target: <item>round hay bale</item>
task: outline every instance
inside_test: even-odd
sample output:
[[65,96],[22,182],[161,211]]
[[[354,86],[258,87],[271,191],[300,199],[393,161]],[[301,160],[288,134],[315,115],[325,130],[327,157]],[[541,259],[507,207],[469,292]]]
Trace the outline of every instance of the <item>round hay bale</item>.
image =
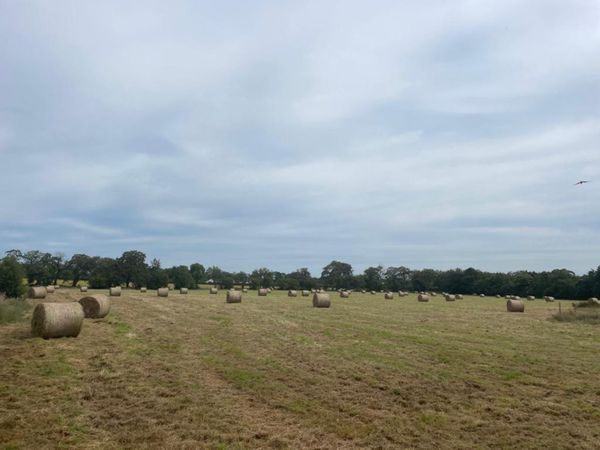
[[480,294],[479,296],[482,298],[486,297],[485,296],[485,294]]
[[419,302],[428,302],[429,300],[429,296],[425,294],[419,294],[418,299]]
[[67,303],[41,303],[36,306],[34,310],[31,324],[32,334],[43,338],[75,337],[79,335],[83,322],[84,316],[84,312],[81,304],[77,302],[71,302]]
[[322,308],[329,308],[330,306],[330,301],[329,294],[323,293],[315,293],[313,296],[313,307]]
[[55,291],[55,287],[52,285],[48,285],[47,287],[46,285],[46,290],[48,294],[54,293]]
[[30,287],[28,291],[28,298],[35,299],[42,299],[46,297],[47,293],[47,288],[42,286],[38,287]]
[[461,294],[456,294],[456,296],[455,296],[457,300],[461,300],[463,299],[463,295]]
[[96,294],[98,295],[89,296],[81,298],[79,301],[83,309],[85,319],[86,318],[103,318],[109,313],[110,309],[110,299],[104,295],[100,294]]
[[340,297],[343,298],[349,298],[350,294],[348,291],[341,291],[340,293]]
[[120,286],[116,286],[118,287],[111,287],[109,290],[109,296],[121,296],[121,294],[122,290]]
[[297,297],[297,291],[295,290],[289,290],[288,293],[288,297]]
[[432,297],[436,297],[437,295],[437,293],[435,292],[431,292],[431,294],[430,294]]
[[145,287],[141,287],[140,290],[141,293],[145,293],[147,292],[147,288]]
[[267,288],[267,292],[270,293],[272,292],[272,289],[271,288]]
[[241,291],[230,290],[227,292],[226,299],[226,303],[241,303],[242,298]]
[[554,297],[550,296],[549,295],[546,299],[546,302],[552,302],[556,299]]
[[371,291],[370,292],[371,295],[375,295],[376,293],[377,292],[373,290]]
[[445,296],[445,300],[451,302],[456,300],[456,296],[455,295],[451,295],[449,294]]
[[391,292],[387,292],[386,294],[385,292],[384,298],[387,299],[392,299],[394,298],[394,294]]
[[527,300],[531,300],[529,301],[535,300],[535,296],[527,296]]
[[510,312],[524,312],[525,307],[523,302],[520,300],[517,300],[511,299],[507,301],[507,311]]
[[501,296],[502,295],[498,294],[494,297],[499,298],[501,298]]
[[588,301],[593,302],[598,302],[598,298],[594,297],[590,297],[588,300]]
[[302,290],[301,295],[304,296],[309,296],[310,294],[311,293],[307,290]]
[[163,287],[165,288],[159,288],[157,291],[157,296],[162,297],[168,297],[169,293],[169,291],[168,287]]
[[512,298],[512,296],[510,295],[505,295],[505,299],[507,299],[507,300]]
[[80,286],[80,292],[86,292],[88,291],[88,287],[86,286]]
[[210,294],[216,294],[218,293],[218,289],[215,287],[211,287],[210,290]]
[[249,292],[248,291],[248,288],[244,287],[243,289],[242,287],[242,292],[245,293]]
[[188,294],[188,288],[186,288],[182,287],[181,289],[180,287],[180,294],[184,294],[184,295]]
[[258,296],[267,296],[268,292],[268,290],[264,288],[260,288],[258,291]]

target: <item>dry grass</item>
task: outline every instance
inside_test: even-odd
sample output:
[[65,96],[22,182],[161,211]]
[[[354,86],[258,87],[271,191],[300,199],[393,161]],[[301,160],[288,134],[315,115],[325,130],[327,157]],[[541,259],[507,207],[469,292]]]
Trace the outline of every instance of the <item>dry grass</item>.
[[[343,302],[333,297],[331,309],[313,308],[310,298],[287,299],[287,292],[275,292],[265,299],[250,291],[240,305],[225,304],[225,294],[213,295],[192,290],[188,296],[162,298],[125,289],[104,320],[86,320],[79,338],[46,340],[30,337],[28,322],[0,326],[0,448],[291,448],[423,448],[596,448],[600,438],[600,360],[597,356],[600,339],[600,328],[583,323],[561,323],[547,320],[558,308],[556,303],[532,302],[524,314],[507,314],[504,299],[466,297],[462,302],[446,302],[442,296],[420,304],[412,294],[396,302],[358,293]],[[62,288],[52,298],[63,301],[79,299],[78,291]]]

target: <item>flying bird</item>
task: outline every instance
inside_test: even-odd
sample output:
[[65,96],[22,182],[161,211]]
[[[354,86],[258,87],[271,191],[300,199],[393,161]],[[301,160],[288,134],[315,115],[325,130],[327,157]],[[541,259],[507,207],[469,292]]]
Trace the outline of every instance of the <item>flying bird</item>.
[[575,186],[580,185],[587,183],[589,183],[589,180],[580,180],[582,181],[577,181],[579,182],[575,183]]

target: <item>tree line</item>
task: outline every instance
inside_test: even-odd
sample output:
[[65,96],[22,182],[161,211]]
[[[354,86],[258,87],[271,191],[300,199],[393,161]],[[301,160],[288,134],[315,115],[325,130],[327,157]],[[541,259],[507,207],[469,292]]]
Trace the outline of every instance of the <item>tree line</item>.
[[158,259],[153,259],[148,263],[143,252],[135,250],[126,251],[119,258],[114,258],[74,254],[69,260],[62,254],[52,254],[35,250],[31,251],[9,250],[0,262],[0,292],[16,297],[23,294],[22,280],[26,279],[28,285],[46,285],[57,284],[59,280],[74,287],[84,281],[92,288],[106,288],[114,286],[137,288],[145,286],[152,290],[172,284],[176,289],[183,287],[194,289],[200,284],[211,283],[227,289],[237,285],[247,285],[254,289],[261,287],[275,287],[286,290],[316,288],[402,291],[431,291],[470,294],[503,295],[509,294],[522,296],[533,295],[540,297],[548,295],[558,298],[583,299],[600,296],[600,267],[581,276],[565,269],[540,272],[520,271],[506,273],[481,271],[473,268],[444,270],[423,269],[413,270],[403,266],[385,268],[381,266],[369,267],[359,274],[355,274],[350,264],[334,260],[324,267],[319,277],[314,277],[307,268],[301,268],[289,273],[274,271],[267,268],[260,268],[250,272],[228,272],[216,266],[206,267],[198,262],[188,266],[182,265],[164,268]]

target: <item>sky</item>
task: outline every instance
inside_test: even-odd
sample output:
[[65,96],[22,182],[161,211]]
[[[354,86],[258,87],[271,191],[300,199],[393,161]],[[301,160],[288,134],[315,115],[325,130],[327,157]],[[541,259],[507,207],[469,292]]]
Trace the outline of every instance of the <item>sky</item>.
[[307,266],[316,276],[332,259],[352,263],[356,273],[375,265],[441,269],[474,267],[491,271],[569,269],[581,273],[600,265],[600,0],[314,1],[162,1],[0,0],[0,253],[13,248],[117,257],[125,250],[137,249],[169,266],[197,262],[235,271],[264,267],[286,272]]

